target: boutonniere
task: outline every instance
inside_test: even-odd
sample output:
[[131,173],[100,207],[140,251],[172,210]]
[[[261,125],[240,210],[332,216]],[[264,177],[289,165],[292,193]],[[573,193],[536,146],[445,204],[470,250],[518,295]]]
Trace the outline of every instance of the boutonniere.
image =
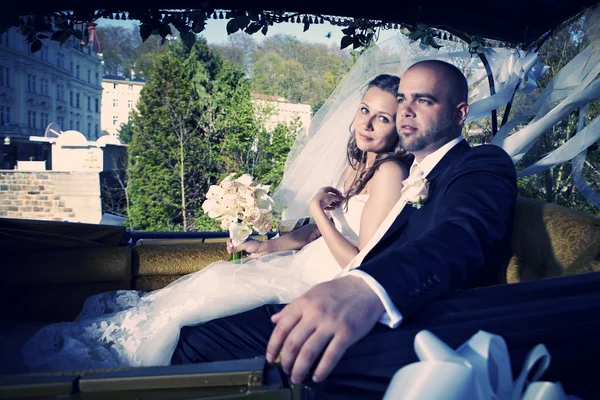
[[402,190],[402,194],[406,200],[408,204],[411,204],[414,208],[420,209],[424,204],[427,200],[429,196],[429,181],[421,175],[413,179],[409,178],[403,182],[404,186]]

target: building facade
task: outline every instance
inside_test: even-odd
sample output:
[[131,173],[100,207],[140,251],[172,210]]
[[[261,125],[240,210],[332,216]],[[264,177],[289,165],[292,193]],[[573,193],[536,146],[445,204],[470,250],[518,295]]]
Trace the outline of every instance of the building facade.
[[135,109],[140,96],[141,91],[145,83],[144,79],[138,78],[128,79],[130,78],[115,76],[104,76],[102,82],[103,92],[101,104],[101,111],[102,115],[101,122],[101,129],[113,136],[118,136],[118,131],[122,124],[126,124],[129,120],[131,112]]
[[299,122],[301,124],[300,128],[308,131],[311,119],[311,106],[307,104],[299,104],[293,103],[281,97],[258,94],[253,94],[252,99],[258,118],[265,118],[264,122],[264,126],[267,131],[273,131],[278,124],[287,124]]
[[0,133],[3,137],[9,135],[42,136],[49,123],[57,122],[62,130],[76,130],[83,133],[87,139],[96,140],[100,135],[100,105],[102,94],[101,78],[102,74],[102,55],[97,53],[95,46],[87,46],[72,37],[61,46],[59,42],[46,39],[41,49],[35,53],[31,53],[24,37],[14,27],[0,36]]

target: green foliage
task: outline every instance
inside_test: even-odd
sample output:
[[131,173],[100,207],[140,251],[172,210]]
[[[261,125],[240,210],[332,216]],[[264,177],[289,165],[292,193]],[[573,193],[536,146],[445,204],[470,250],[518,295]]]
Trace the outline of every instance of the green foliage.
[[189,51],[182,43],[169,44],[169,53],[157,55],[150,78],[142,91],[132,123],[123,126],[121,134],[133,133],[129,148],[129,170],[128,191],[131,201],[130,212],[131,222],[135,230],[221,230],[216,223],[203,214],[201,206],[209,187],[231,172],[252,174],[259,183],[276,185],[280,181],[286,156],[295,137],[296,126],[280,126],[271,133],[262,128],[265,116],[256,110],[251,99],[251,84],[242,70],[221,58],[218,53],[208,47],[203,39],[198,39]]
[[118,129],[118,137],[120,141],[124,144],[129,144],[132,140],[134,132],[133,124],[133,120],[129,120],[127,124],[122,124]]
[[264,40],[254,53],[252,70],[253,74],[252,92],[282,97],[296,103],[310,104],[314,113],[321,106],[354,62],[347,52],[342,52],[334,46],[327,46],[323,44],[311,44],[300,41],[290,35],[275,35]]

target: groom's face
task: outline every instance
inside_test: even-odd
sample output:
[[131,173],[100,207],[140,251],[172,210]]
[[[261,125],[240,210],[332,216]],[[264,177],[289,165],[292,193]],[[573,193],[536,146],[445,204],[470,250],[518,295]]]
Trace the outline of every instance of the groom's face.
[[409,68],[401,78],[398,93],[398,111],[396,117],[396,124],[401,146],[409,152],[425,152],[429,150],[433,151],[448,141],[448,137],[455,136],[456,120],[456,109],[453,105],[448,79],[444,79],[443,73],[433,68],[423,66]]

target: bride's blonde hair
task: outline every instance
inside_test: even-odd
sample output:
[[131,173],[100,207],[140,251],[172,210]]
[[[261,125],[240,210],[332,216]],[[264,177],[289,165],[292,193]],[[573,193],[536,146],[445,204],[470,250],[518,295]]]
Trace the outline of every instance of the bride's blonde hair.
[[[353,124],[352,122],[349,129],[350,135],[347,147],[347,160],[349,164],[355,172],[351,185],[344,195],[343,207],[347,211],[348,200],[352,197],[361,193],[380,165],[389,161],[396,161],[409,167],[412,163],[414,156],[400,147],[398,139],[392,148],[377,154],[373,166],[367,167],[366,153],[358,148]],[[370,88],[375,87],[392,94],[396,97],[397,94],[400,78],[396,76],[387,74],[381,74],[372,79],[365,87],[363,92],[363,96]]]

